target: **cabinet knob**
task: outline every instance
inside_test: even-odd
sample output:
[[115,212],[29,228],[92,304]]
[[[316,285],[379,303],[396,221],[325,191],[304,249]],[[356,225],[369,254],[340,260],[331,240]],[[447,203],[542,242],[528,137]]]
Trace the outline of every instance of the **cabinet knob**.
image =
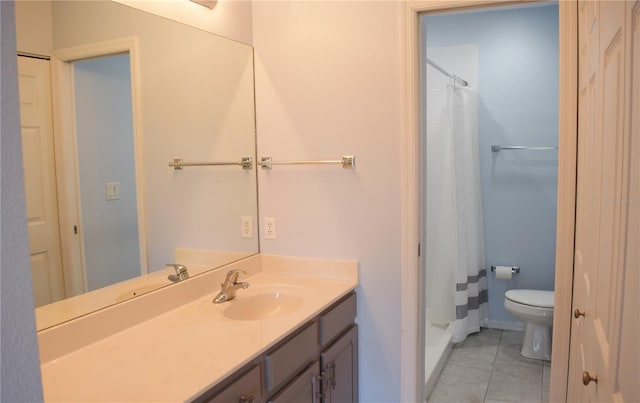
[[583,384],[586,386],[587,385],[592,381],[597,384],[597,376],[591,376],[588,371],[584,371],[582,377]]
[[577,320],[580,316],[585,317],[585,312],[581,312],[580,310],[576,308],[574,312],[574,316]]
[[248,395],[244,394],[239,397],[239,403],[252,403],[255,399],[253,395]]

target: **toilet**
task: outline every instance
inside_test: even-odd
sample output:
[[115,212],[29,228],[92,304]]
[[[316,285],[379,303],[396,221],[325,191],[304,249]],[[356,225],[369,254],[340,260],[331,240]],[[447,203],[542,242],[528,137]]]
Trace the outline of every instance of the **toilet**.
[[550,291],[519,289],[513,289],[506,292],[504,305],[507,312],[525,323],[525,333],[521,351],[522,356],[533,359],[546,360],[551,360],[552,329],[553,321],[554,291]]

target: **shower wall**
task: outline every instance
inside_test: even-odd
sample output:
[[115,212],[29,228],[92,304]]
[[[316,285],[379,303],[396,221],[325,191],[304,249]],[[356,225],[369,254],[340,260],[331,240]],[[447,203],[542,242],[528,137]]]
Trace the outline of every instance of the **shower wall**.
[[496,9],[423,16],[425,25],[423,42],[429,47],[475,46],[478,50],[478,76],[476,81],[463,75],[467,66],[461,58],[458,65],[442,66],[467,80],[479,91],[480,160],[485,244],[486,265],[516,265],[521,267],[520,273],[511,280],[496,280],[492,273],[488,272],[489,302],[489,326],[517,330],[522,324],[503,310],[505,290],[516,288],[554,290],[557,175],[557,151],[506,151],[491,153],[491,144],[554,146],[558,144],[558,4]]

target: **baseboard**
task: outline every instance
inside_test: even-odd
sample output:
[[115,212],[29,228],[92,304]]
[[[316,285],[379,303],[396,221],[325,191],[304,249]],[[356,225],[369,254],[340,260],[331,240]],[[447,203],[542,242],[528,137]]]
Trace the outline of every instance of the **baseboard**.
[[524,323],[519,321],[504,321],[488,320],[485,325],[485,327],[493,329],[505,330],[510,331],[524,331],[525,327]]

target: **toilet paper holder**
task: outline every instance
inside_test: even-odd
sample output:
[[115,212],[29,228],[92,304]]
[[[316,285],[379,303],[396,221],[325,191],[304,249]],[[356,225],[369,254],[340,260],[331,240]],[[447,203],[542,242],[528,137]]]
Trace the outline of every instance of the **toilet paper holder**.
[[[518,274],[520,271],[520,267],[516,266],[512,266],[511,269],[513,274]],[[496,266],[494,265],[492,265],[490,269],[492,273],[496,271]]]

